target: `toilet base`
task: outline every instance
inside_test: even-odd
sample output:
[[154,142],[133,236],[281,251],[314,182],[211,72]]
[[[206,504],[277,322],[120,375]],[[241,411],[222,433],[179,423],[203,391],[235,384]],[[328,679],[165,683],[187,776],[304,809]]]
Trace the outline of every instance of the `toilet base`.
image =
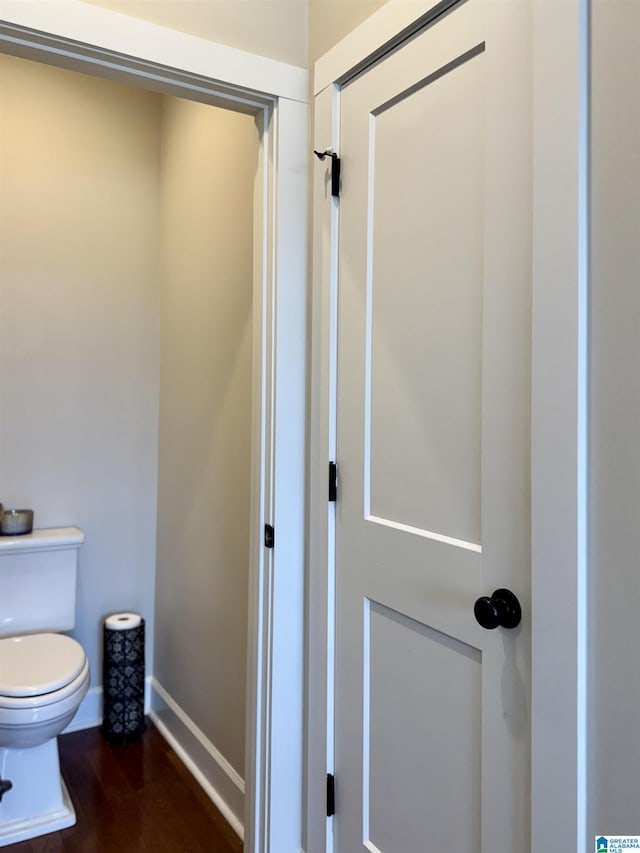
[[0,804],[0,848],[72,826],[76,823],[76,815],[67,788],[60,774],[57,739],[53,739],[35,748],[16,750],[0,747],[0,776],[13,782],[13,788],[5,794]]
[[27,819],[12,821],[6,824],[0,824],[0,847],[7,846],[18,842],[27,840],[72,826],[76,823],[76,816],[65,782],[61,778],[61,785],[63,800],[62,806],[58,809]]

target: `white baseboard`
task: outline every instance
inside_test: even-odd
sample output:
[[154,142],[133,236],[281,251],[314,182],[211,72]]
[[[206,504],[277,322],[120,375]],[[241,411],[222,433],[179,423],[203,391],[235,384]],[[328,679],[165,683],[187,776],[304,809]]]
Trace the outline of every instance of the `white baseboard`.
[[244,781],[206,736],[158,682],[152,677],[151,683],[149,717],[241,839],[244,837],[243,819],[244,815]]
[[[79,707],[73,719],[64,730],[63,734],[90,728],[102,726],[103,716],[102,686],[90,688]],[[151,686],[152,676],[147,676],[145,680],[145,714],[149,713],[151,694]]]

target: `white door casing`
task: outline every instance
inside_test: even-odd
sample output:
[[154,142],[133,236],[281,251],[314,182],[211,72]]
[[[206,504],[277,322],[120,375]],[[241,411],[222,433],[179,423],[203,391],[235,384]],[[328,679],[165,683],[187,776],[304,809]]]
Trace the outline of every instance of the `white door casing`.
[[[588,89],[589,37],[588,2],[540,0],[529,7],[533,18],[533,148],[532,287],[533,291],[531,436],[532,440],[532,628],[533,658],[531,718],[533,754],[525,772],[531,772],[531,845],[533,851],[585,850],[584,798],[585,718],[584,688],[586,667],[585,616],[586,565],[584,500],[586,493],[586,351],[588,260],[586,235],[588,191]],[[333,850],[333,820],[325,818],[323,796],[324,773],[333,769],[332,724],[334,641],[332,630],[332,599],[335,508],[326,504],[326,462],[335,456],[335,345],[337,326],[337,238],[341,204],[327,194],[327,170],[317,165],[314,180],[314,274],[312,360],[310,605],[308,704],[313,711],[309,719],[305,850]],[[391,0],[316,64],[314,148],[332,145],[340,154],[340,104],[346,82],[396,47],[448,4],[412,3]],[[343,188],[351,170],[343,159]],[[342,800],[337,778],[337,809]]]
[[[454,847],[458,853],[527,853],[529,846],[529,516],[529,456],[531,221],[531,8],[524,4],[494,4],[469,0],[439,18],[405,46],[342,88],[340,154],[345,172],[340,213],[338,340],[337,454],[341,486],[336,525],[336,850],[410,853]],[[473,615],[474,600],[504,586],[516,592],[525,615],[517,629],[481,630]]]
[[[307,72],[291,66],[111,12],[76,0],[24,3],[19,0],[3,0],[0,25],[0,49],[8,53],[255,115],[262,140],[254,196],[254,269],[252,485],[247,714],[244,841],[246,851],[299,851],[302,813],[290,803],[302,800],[304,519],[306,368],[306,252]],[[266,521],[277,529],[277,551],[263,548],[263,529]],[[232,813],[227,814],[236,828],[243,829]]]

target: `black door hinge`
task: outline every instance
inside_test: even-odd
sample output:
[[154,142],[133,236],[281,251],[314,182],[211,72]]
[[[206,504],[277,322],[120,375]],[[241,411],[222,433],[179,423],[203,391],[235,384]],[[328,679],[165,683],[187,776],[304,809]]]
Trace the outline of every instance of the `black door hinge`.
[[335,816],[335,778],[333,774],[327,774],[326,808],[327,817]]
[[268,524],[265,524],[264,535],[264,546],[270,549],[274,548],[275,532],[274,527]]
[[324,160],[327,155],[332,159],[331,171],[331,193],[333,197],[340,197],[340,172],[341,168],[340,159],[336,153],[332,149],[328,148],[323,153],[314,149],[314,153],[320,160]]
[[329,462],[329,472],[328,495],[328,500],[334,503],[337,499],[337,464],[334,462]]

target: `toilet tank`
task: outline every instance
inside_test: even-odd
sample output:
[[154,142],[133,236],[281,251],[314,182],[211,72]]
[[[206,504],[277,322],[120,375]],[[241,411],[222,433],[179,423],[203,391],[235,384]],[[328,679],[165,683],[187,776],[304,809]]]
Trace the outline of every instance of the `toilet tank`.
[[0,536],[0,637],[43,632],[64,632],[74,628],[76,621],[76,592],[78,552],[85,538],[84,534],[78,527],[35,530],[31,534],[16,536]]

